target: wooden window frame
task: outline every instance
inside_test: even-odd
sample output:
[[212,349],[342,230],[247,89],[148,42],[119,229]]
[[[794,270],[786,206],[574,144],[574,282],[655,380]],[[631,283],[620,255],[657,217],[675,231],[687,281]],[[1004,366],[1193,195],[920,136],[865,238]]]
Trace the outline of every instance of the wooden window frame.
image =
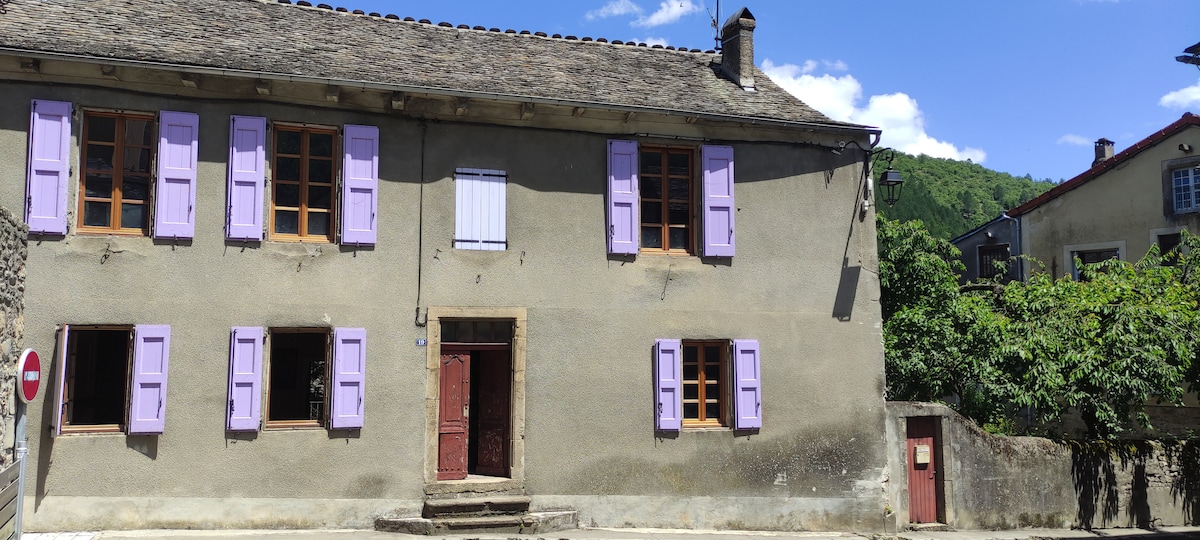
[[[731,425],[729,383],[732,373],[730,362],[731,340],[680,340],[681,370],[680,388],[683,406],[680,412],[683,428],[724,428]],[[715,385],[708,385],[705,377],[704,366],[712,361],[704,357],[704,347],[716,346],[720,357],[716,360],[721,378]],[[687,351],[688,347],[695,347],[697,351],[697,379],[687,379],[685,374],[689,365]],[[718,407],[719,415],[716,419],[707,418],[705,403],[715,399]],[[690,402],[698,405],[696,417],[688,417],[687,406]],[[688,399],[686,389],[690,386],[697,386],[697,398]],[[706,390],[708,386],[716,386],[717,395],[713,399]]]
[[[134,325],[69,325],[70,332],[64,345],[67,352],[67,360],[63,367],[63,398],[62,409],[57,412],[62,434],[75,433],[123,433],[129,421],[130,388],[133,366],[132,358],[134,353]],[[77,337],[79,331],[98,331],[125,332],[127,337],[125,365],[126,369],[125,382],[122,392],[123,405],[121,422],[114,424],[73,424],[68,421],[69,412],[73,412],[74,401],[72,394],[74,390],[72,373],[78,368]]]
[[[152,113],[128,113],[120,111],[101,111],[85,110],[80,138],[82,142],[80,148],[81,173],[78,181],[77,220],[79,232],[135,236],[147,236],[152,219],[157,159],[157,117]],[[150,154],[149,169],[145,175],[147,182],[147,196],[145,201],[127,200],[123,198],[125,176],[136,177],[141,173],[127,173],[124,169],[124,156],[126,148],[147,148]],[[147,121],[153,126],[151,139],[145,147],[137,145],[130,146],[125,142],[126,126],[129,120]],[[107,227],[85,225],[85,202],[106,202],[110,203],[109,223]],[[113,146],[113,161],[111,170],[89,168],[87,160],[89,146]],[[88,135],[92,119],[100,117],[114,118],[114,142],[89,140]],[[112,175],[112,185],[109,197],[88,197],[86,180],[89,173]],[[136,228],[121,227],[121,212],[123,204],[142,204],[145,208],[145,226]]]
[[[262,407],[263,428],[284,430],[291,429],[322,429],[326,427],[330,413],[329,409],[330,405],[333,334],[333,329],[326,327],[281,327],[267,329],[268,339],[263,352],[264,357],[265,397]],[[275,334],[322,334],[325,338],[325,343],[322,349],[324,356],[323,376],[325,388],[322,398],[322,411],[321,418],[300,420],[271,420],[271,409],[272,371],[274,367],[274,360],[271,354],[274,346],[274,338]]]
[[[638,170],[639,220],[638,237],[639,253],[677,255],[694,255],[697,251],[698,226],[697,211],[699,200],[696,162],[698,149],[690,146],[646,145],[638,145]],[[670,154],[686,154],[688,158],[688,200],[670,199],[669,185],[672,178],[681,179],[684,175],[671,175],[669,169],[669,158]],[[662,198],[657,199],[645,197],[641,185],[645,180],[642,156],[647,152],[659,154],[662,173],[660,177]],[[670,202],[686,202],[688,206],[688,218],[686,224],[670,224]],[[645,221],[646,213],[640,210],[646,202],[659,202],[661,210],[661,223],[649,223]],[[643,228],[659,226],[661,248],[643,246]],[[670,230],[674,228],[686,228],[688,232],[687,237],[687,245],[683,248],[670,248]]]
[[[269,201],[269,239],[273,241],[335,243],[338,228],[339,206],[340,201],[339,190],[341,171],[341,131],[335,127],[276,123],[271,126],[272,137],[271,172],[271,193]],[[313,156],[309,155],[311,134],[328,134],[332,136],[332,144],[330,160],[331,175],[329,184],[330,192],[330,209],[314,209],[309,207],[309,187],[313,185],[324,185],[324,183],[311,183],[309,179],[309,159],[325,160],[323,156]],[[301,134],[301,154],[284,154],[279,152],[278,138],[280,132],[297,132]],[[295,207],[276,205],[278,186],[282,184],[299,186],[299,205]],[[297,234],[276,232],[276,210],[297,212]],[[276,177],[279,169],[279,161],[280,157],[298,159],[300,163],[299,180],[280,180]],[[327,235],[308,235],[308,212],[328,213]]]

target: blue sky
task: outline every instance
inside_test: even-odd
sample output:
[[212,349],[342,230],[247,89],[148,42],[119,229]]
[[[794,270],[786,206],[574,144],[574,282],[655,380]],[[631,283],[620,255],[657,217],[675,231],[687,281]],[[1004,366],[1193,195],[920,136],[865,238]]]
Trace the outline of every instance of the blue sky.
[[[1115,141],[1118,152],[1179,118],[1186,110],[1200,114],[1200,69],[1173,60],[1185,48],[1200,41],[1200,0],[863,0],[852,2],[829,0],[727,0],[720,5],[722,21],[737,8],[748,7],[759,21],[755,35],[755,61],[777,82],[832,118],[883,127],[883,144],[911,153],[971,160],[997,170],[1037,178],[1068,179],[1088,169],[1093,158],[1092,142],[1103,136]],[[656,43],[708,50],[714,46],[710,17],[716,0],[511,0],[507,1],[453,0],[413,3],[390,0],[334,0],[334,5],[432,21]]]

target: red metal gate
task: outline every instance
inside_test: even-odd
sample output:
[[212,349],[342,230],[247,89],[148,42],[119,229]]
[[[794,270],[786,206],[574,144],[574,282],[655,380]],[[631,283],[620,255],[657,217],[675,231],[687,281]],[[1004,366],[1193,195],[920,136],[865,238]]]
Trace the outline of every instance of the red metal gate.
[[909,500],[909,523],[933,523],[939,521],[939,484],[940,473],[939,452],[936,451],[937,425],[935,417],[915,417],[907,419],[907,461]]
[[455,480],[467,478],[467,468],[469,415],[468,411],[470,391],[470,352],[446,353],[441,355],[440,380],[438,462],[437,480]]

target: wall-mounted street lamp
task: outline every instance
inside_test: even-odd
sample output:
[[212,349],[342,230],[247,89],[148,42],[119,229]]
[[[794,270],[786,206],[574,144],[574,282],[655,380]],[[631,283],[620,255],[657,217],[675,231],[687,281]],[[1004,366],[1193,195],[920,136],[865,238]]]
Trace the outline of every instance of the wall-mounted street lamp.
[[884,190],[885,196],[884,201],[890,208],[899,200],[902,190],[904,181],[900,173],[892,168],[892,162],[894,158],[894,150],[889,148],[876,151],[876,154],[881,155],[886,152],[888,154],[887,161],[888,167],[880,176],[878,183]]

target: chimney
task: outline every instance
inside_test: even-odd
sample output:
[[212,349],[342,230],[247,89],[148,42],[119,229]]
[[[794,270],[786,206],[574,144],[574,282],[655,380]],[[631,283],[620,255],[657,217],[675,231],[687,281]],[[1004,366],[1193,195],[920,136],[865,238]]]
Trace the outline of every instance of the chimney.
[[1091,166],[1095,166],[1107,160],[1111,159],[1114,155],[1114,142],[1105,138],[1101,138],[1095,142],[1095,158]]
[[721,71],[744,89],[750,91],[754,91],[754,61],[753,32],[756,25],[756,20],[749,10],[743,7],[732,15],[724,24],[720,34],[722,49]]

